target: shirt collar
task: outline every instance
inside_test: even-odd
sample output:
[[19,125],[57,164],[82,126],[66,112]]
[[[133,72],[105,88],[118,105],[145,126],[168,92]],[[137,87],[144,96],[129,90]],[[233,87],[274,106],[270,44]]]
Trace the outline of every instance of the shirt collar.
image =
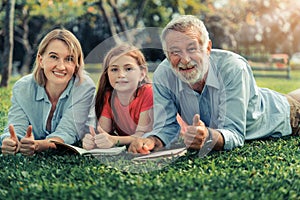
[[[37,90],[36,100],[38,101],[44,99],[48,100],[48,97],[45,91],[45,87],[43,86],[38,85]],[[73,76],[69,82],[67,87],[61,95],[59,99],[61,99],[69,96],[71,92],[72,87],[74,84],[75,77]]]
[[[221,88],[220,87],[220,84],[216,74],[216,67],[213,62],[210,56],[210,62],[209,66],[208,73],[205,85],[204,87],[213,87],[217,89]],[[185,81],[181,81],[182,80],[178,78],[177,80],[180,80],[179,83],[179,90],[181,91],[188,87],[190,88],[189,84],[184,82]],[[173,72],[175,76],[177,76],[173,69],[171,67],[172,71]],[[171,62],[170,65],[171,66]]]
[[206,83],[207,86],[213,87],[217,89],[221,88],[220,87],[220,85],[216,72],[216,66],[215,66],[213,61],[210,56],[210,66],[208,72]]

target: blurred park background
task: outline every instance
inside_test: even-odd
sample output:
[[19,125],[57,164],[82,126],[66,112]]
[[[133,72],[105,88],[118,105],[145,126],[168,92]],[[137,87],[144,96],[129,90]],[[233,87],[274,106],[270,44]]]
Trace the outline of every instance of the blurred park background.
[[[228,49],[243,55],[251,62],[269,63],[275,53],[281,59],[286,59],[281,55],[288,56],[288,60],[282,61],[288,63],[293,54],[300,51],[300,1],[296,0],[169,0],[163,1],[157,0],[40,0],[0,0],[0,56],[1,86],[7,86],[9,77],[15,74],[23,75],[31,71],[37,46],[44,35],[55,27],[63,27],[73,32],[82,44],[84,54],[87,55],[98,45],[109,38],[116,43],[121,40],[138,42],[138,40],[143,40],[143,44],[157,43],[152,38],[159,38],[159,32],[150,34],[157,34],[157,37],[153,36],[149,37],[139,37],[129,30],[151,27],[163,28],[174,16],[181,14],[190,14],[198,16],[207,26],[214,48]],[[143,50],[149,62],[156,62],[162,60],[164,56],[160,48]]]

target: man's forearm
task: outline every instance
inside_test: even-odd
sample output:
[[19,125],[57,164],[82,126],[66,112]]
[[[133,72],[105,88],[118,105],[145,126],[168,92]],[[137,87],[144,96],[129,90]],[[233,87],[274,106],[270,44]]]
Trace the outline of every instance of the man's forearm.
[[213,129],[210,128],[211,133],[212,135],[212,139],[214,146],[213,145],[213,150],[218,150],[216,151],[223,150],[224,144],[224,139],[222,133],[217,130]]

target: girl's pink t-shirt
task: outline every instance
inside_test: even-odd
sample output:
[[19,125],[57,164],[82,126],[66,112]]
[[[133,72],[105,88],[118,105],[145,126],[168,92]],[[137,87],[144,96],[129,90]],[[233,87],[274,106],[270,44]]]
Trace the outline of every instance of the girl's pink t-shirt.
[[[110,98],[111,94],[110,91],[106,93],[105,98],[103,109],[101,115],[112,120],[113,122],[113,127],[118,135],[123,136],[128,136],[134,134],[139,121],[140,113],[153,108],[153,92],[151,84],[145,84],[138,89],[138,93],[134,100],[127,106],[122,106],[116,94],[114,98]],[[110,104],[109,100],[114,102],[111,103]],[[112,105],[114,109],[112,111]]]

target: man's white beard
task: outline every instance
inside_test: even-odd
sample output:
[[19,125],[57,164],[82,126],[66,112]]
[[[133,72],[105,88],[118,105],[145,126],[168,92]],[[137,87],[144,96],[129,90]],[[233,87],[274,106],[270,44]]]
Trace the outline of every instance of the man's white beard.
[[[186,65],[185,65],[180,62],[177,66],[175,70],[173,67],[173,69],[176,74],[182,81],[192,85],[199,81],[203,79],[208,69],[208,59],[206,58],[205,57],[202,61],[202,68],[200,68],[196,62],[192,61],[191,61]],[[192,72],[188,73],[181,73],[179,69],[180,68],[186,69],[192,66],[196,66],[195,67]]]

